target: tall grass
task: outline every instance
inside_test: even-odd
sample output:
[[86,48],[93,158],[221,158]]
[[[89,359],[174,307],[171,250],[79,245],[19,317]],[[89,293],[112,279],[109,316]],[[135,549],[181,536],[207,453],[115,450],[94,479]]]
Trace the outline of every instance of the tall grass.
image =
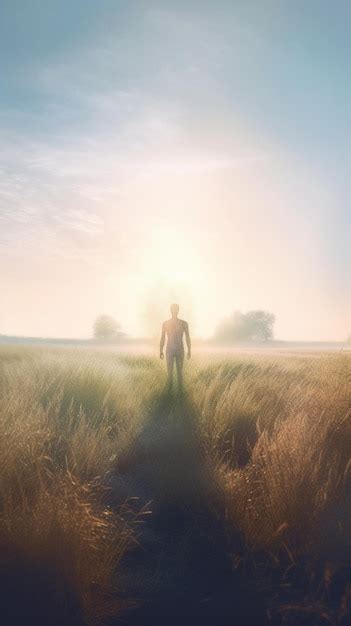
[[[263,358],[255,357],[221,362],[202,368],[193,376],[191,394],[198,413],[199,436],[223,493],[228,524],[243,533],[249,552],[258,554],[268,579],[274,570],[281,571],[274,580],[280,584],[279,603],[282,612],[282,597],[286,597],[291,616],[293,599],[294,610],[305,610],[317,621],[315,613],[333,620],[348,611],[351,597],[350,576],[338,586],[334,581],[351,562],[351,496],[351,358],[345,354],[318,358],[278,357]],[[330,591],[334,588],[334,612],[330,610]],[[301,584],[299,600],[294,597]]]
[[[129,600],[123,587],[123,557],[134,541],[128,505],[112,510],[108,506],[106,475],[123,465],[123,459],[134,459],[133,449],[151,416],[159,411],[166,376],[158,361],[139,356],[129,357],[106,352],[19,348],[0,348],[0,590],[6,599],[4,613],[36,617],[36,624],[101,624],[120,614]],[[229,535],[240,532],[245,542],[242,554],[233,554],[233,561],[242,560],[242,573],[263,588],[274,623],[348,623],[351,601],[351,525],[351,357],[342,355],[318,356],[209,358],[187,365],[187,405],[194,408],[195,432],[191,431],[191,441],[201,445],[208,471],[218,492],[213,501]],[[175,472],[156,459],[155,472]],[[163,437],[167,423],[161,419]]]
[[[0,487],[0,585],[7,589],[10,580],[16,581],[6,595],[6,612],[14,617],[42,614],[43,623],[78,623],[99,624],[111,614],[116,615],[125,604],[118,574],[118,566],[132,539],[132,531],[125,518],[123,509],[113,512],[107,508],[103,482],[104,475],[137,436],[159,390],[162,378],[156,375],[158,366],[108,354],[7,348],[0,350],[0,452],[1,464]],[[26,570],[31,573],[24,581],[23,574]]]

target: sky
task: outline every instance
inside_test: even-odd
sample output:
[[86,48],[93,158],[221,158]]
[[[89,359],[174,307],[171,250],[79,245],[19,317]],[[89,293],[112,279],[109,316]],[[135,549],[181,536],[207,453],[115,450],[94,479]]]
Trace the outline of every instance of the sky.
[[156,333],[161,320],[168,317],[170,302],[177,300],[195,335],[210,337],[220,320],[236,310],[264,309],[276,313],[275,337],[288,340],[344,340],[351,332],[351,211],[350,206],[351,72],[350,3],[346,1],[302,0],[187,0],[45,0],[1,0],[0,8],[0,277],[1,285],[0,334],[61,337],[89,337],[95,317],[103,313],[114,315],[126,332],[136,336]]

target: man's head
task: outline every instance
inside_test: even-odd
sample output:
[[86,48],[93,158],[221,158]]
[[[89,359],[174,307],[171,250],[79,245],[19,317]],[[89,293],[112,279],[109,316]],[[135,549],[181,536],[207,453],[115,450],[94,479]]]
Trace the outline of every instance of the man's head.
[[172,316],[173,317],[177,317],[179,312],[179,305],[175,303],[173,303],[170,308],[170,309]]

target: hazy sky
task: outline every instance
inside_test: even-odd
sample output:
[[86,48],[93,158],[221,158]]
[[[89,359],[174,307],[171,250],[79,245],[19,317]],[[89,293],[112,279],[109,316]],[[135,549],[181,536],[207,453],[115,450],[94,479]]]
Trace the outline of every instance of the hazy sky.
[[192,0],[74,0],[0,0],[0,272],[1,286],[0,333],[55,336],[89,336],[94,318],[98,313],[112,313],[127,331],[137,335],[151,329],[150,308],[157,321],[168,316],[168,302],[178,298],[184,317],[189,317],[196,334],[210,335],[219,319],[236,309],[267,308],[277,315],[276,334],[277,338],[343,340],[351,331],[351,218],[350,199],[351,81],[350,2],[315,0]]

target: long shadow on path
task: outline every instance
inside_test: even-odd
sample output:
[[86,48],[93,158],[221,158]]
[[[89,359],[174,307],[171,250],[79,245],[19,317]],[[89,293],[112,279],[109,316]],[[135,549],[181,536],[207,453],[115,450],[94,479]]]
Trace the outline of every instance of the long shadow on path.
[[241,583],[239,571],[233,568],[231,554],[241,548],[239,537],[233,538],[230,544],[222,522],[215,512],[217,495],[212,474],[204,460],[197,435],[195,414],[186,396],[178,397],[164,395],[158,402],[132,450],[119,464],[116,475],[119,486],[124,485],[124,494],[137,498],[138,507],[150,504],[151,513],[141,526],[138,548],[127,556],[124,563],[126,575],[125,585],[127,596],[137,599],[137,607],[124,616],[123,623],[132,626],[136,624],[156,624],[165,622],[163,618],[184,624],[194,624],[194,617],[201,617],[201,623],[212,622],[217,617],[231,617],[234,623],[264,624],[262,604]]

